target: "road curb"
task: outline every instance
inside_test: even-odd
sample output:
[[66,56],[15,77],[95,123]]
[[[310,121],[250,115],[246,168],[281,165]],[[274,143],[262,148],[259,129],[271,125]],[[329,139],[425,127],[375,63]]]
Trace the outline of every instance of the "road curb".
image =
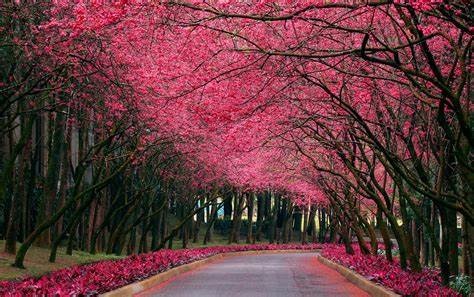
[[264,250],[252,251],[232,252],[219,254],[200,260],[175,267],[171,269],[155,275],[141,281],[130,284],[100,295],[103,297],[115,297],[132,296],[164,282],[176,276],[191,270],[193,270],[202,266],[221,259],[234,256],[253,255],[266,254],[289,253],[315,253],[320,252],[319,248],[314,250]]
[[401,296],[390,290],[375,283],[370,281],[361,275],[353,271],[352,270],[334,262],[320,255],[317,256],[319,262],[325,265],[330,268],[335,270],[345,277],[348,280],[354,284],[361,289],[368,293],[372,296],[381,297],[392,297]]

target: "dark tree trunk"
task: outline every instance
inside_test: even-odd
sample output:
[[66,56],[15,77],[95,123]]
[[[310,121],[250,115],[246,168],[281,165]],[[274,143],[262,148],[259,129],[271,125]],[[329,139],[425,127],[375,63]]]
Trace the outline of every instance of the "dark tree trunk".
[[[197,219],[193,227],[194,227],[193,238],[193,243],[197,243],[199,239],[199,235],[201,226],[202,223],[203,225],[205,218],[205,209],[201,209],[203,210],[198,211],[197,215]],[[199,200],[200,202],[199,207],[200,205],[200,207],[205,204],[205,197],[203,197]]]
[[462,257],[463,255],[463,266],[464,274],[470,276],[471,284],[471,288],[474,288],[474,227],[463,217],[462,227],[463,251]]
[[246,243],[250,244],[250,243],[254,242],[254,239],[252,233],[253,229],[252,231],[253,225],[252,227],[253,222],[254,202],[254,197],[253,193],[249,193],[247,196],[248,218],[247,235],[246,239]]
[[412,220],[408,217],[406,201],[404,197],[400,197],[400,211],[403,223],[403,227],[405,242],[405,247],[409,261],[410,267],[413,271],[420,272],[421,270],[421,266],[418,257],[414,251],[413,239],[410,225],[411,227]]
[[318,239],[317,240],[316,225],[316,219],[317,209],[315,205],[310,205],[310,208],[308,221],[308,226],[306,232],[308,236],[311,236],[311,242],[315,243]]
[[294,240],[301,241],[302,241],[301,226],[303,221],[304,211],[304,210],[297,208],[299,209],[294,210],[293,217],[293,233],[296,234],[297,238],[297,239]]
[[216,201],[213,201],[211,210],[209,220],[207,223],[206,233],[205,234],[203,244],[206,245],[210,242],[212,241],[213,233],[213,227],[214,223],[217,218],[218,207]]
[[144,219],[141,224],[141,233],[140,237],[138,253],[146,253],[149,251],[148,244],[148,232],[152,224],[149,221],[149,219]]
[[[160,241],[161,241],[160,236],[162,232],[162,223],[164,210],[160,212],[155,214],[150,218],[151,222],[151,250],[156,250]],[[154,201],[152,205],[152,212],[156,212],[159,206],[158,205],[159,201]]]
[[240,239],[240,233],[242,217],[245,201],[245,194],[241,194],[237,193],[234,198],[235,199],[234,210],[234,214],[232,224],[232,229],[229,238],[229,243],[239,243]]
[[26,199],[25,178],[25,172],[27,169],[27,164],[29,156],[31,152],[31,141],[27,141],[24,148],[19,162],[18,173],[18,179],[16,188],[11,200],[10,207],[9,216],[6,218],[7,222],[5,238],[5,252],[9,254],[16,254],[16,245],[19,226],[20,210],[27,206],[21,204],[26,203]]
[[274,199],[274,203],[271,223],[269,229],[269,243],[273,244],[275,241],[277,237],[277,225],[278,215],[280,211],[280,197],[277,193],[273,195]]
[[324,208],[320,208],[318,212],[319,224],[319,242],[323,242],[322,243],[326,242],[325,237],[327,228],[326,223],[326,209]]
[[265,212],[264,207],[264,198],[260,192],[257,196],[257,213],[256,230],[256,234],[255,234],[253,243],[255,243],[255,241],[261,241],[262,239],[262,232],[264,216]]
[[[54,122],[54,128],[53,133],[49,133],[51,138],[48,141],[48,154],[46,178],[41,201],[39,208],[39,221],[43,221],[50,217],[52,213],[52,206],[56,198],[61,155],[60,153],[63,142],[62,138],[64,133],[63,126],[63,114],[60,112],[56,114],[56,119]],[[47,228],[41,233],[36,242],[37,245],[43,247],[49,247],[51,240],[51,229]]]
[[303,208],[303,223],[302,236],[301,240],[302,244],[306,244],[307,242],[307,235],[308,223],[309,209],[307,208]]
[[224,206],[224,219],[226,220],[230,220],[232,216],[233,210],[233,205],[232,200],[233,202],[232,195],[234,195],[230,192],[228,192],[223,195],[225,195]]
[[377,224],[379,228],[384,242],[385,254],[386,257],[388,261],[393,262],[392,249],[393,244],[390,238],[389,230],[388,229],[384,218],[383,217],[382,211],[378,208],[377,215]]

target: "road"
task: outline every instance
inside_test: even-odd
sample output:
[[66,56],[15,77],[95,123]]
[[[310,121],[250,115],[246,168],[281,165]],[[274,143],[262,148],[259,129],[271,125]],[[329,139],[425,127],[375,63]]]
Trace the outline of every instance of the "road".
[[286,254],[270,254],[239,256],[225,258],[173,278],[168,281],[139,294],[140,297],[149,296],[184,297],[235,297],[239,296],[252,297],[263,297],[322,296],[326,297],[333,296],[370,296],[348,281],[335,271],[321,264],[313,253],[288,253]]

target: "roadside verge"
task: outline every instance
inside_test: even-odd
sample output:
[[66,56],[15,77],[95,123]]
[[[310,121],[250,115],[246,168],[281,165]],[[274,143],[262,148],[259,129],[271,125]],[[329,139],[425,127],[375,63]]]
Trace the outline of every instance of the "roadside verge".
[[383,297],[392,297],[401,296],[392,291],[373,282],[367,279],[366,278],[350,269],[343,266],[325,258],[320,255],[317,255],[319,262],[334,270],[338,272],[351,282],[361,289],[368,293],[372,296]]

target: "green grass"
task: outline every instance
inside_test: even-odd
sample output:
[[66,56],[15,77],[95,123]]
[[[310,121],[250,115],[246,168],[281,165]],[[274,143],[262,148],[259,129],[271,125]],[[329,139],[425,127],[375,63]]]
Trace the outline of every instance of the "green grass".
[[49,249],[36,247],[31,247],[27,254],[24,263],[27,269],[21,269],[10,266],[14,260],[14,256],[3,252],[5,242],[0,239],[0,280],[15,279],[30,276],[39,276],[48,272],[74,265],[94,262],[106,259],[114,259],[123,258],[113,255],[100,254],[92,255],[88,253],[74,250],[73,255],[66,255],[65,248],[60,248],[58,251],[57,259],[55,263],[51,263],[48,261],[49,255]]

